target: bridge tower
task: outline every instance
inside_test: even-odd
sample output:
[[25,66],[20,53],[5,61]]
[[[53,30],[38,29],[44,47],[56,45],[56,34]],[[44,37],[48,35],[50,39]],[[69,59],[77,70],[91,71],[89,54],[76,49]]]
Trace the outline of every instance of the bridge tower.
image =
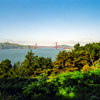
[[56,50],[58,49],[58,45],[57,47],[58,43],[56,41]]
[[37,49],[37,43],[35,43],[35,49]]

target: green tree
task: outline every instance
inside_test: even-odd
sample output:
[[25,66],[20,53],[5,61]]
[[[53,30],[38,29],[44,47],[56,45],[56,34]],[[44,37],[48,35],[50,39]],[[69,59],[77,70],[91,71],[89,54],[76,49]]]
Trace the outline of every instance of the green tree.
[[35,57],[33,52],[32,54],[32,50],[30,50],[25,57],[25,59],[22,63],[20,67],[20,73],[22,77],[28,77],[32,75],[33,75],[34,69],[34,59]]
[[22,63],[18,62],[16,63],[15,63],[13,67],[13,71],[14,77],[20,77],[20,68],[21,64]]
[[80,48],[80,44],[78,43],[74,45],[74,49],[77,50]]
[[66,61],[68,56],[67,57],[68,53],[66,51],[62,51],[58,53],[60,54],[57,55],[55,62],[54,60],[54,66],[59,69],[63,69],[65,66]]
[[77,67],[79,71],[81,69],[82,69],[83,66],[87,64],[90,66],[94,64],[94,62],[98,60],[100,57],[100,43],[91,43],[87,44],[84,46],[80,46],[80,45],[78,42],[74,47],[74,48],[71,52],[67,52],[63,51],[58,54],[56,60],[54,61],[54,65],[55,67],[63,69],[68,68],[73,68]]
[[11,67],[12,69],[11,61],[7,59],[5,60],[3,60],[0,65],[0,77],[2,77],[3,79],[3,77],[7,78],[11,76],[12,74]]

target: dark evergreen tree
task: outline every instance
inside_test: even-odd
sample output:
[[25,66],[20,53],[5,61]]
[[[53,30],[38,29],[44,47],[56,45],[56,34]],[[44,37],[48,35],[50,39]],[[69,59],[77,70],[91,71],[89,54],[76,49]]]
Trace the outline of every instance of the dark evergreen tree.
[[3,60],[0,65],[0,77],[4,77],[7,78],[11,76],[12,74],[11,68],[12,69],[11,61],[7,59],[5,60]]

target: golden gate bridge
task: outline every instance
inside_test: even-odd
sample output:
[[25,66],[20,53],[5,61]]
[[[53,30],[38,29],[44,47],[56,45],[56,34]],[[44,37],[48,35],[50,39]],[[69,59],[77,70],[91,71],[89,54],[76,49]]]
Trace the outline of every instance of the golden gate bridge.
[[68,48],[66,48],[61,45],[60,44],[59,46],[57,42],[55,42],[55,46],[37,46],[37,44],[36,42],[34,47],[35,49],[40,48],[55,48],[57,51],[59,47],[60,48],[61,48],[65,50],[70,51],[72,49],[67,47]]

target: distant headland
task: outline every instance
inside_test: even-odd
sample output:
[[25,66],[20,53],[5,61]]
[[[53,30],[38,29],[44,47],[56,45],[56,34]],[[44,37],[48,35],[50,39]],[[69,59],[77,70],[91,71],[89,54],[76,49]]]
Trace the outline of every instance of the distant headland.
[[34,46],[28,45],[22,45],[14,43],[4,42],[6,43],[0,43],[0,49],[30,49],[34,48]]

